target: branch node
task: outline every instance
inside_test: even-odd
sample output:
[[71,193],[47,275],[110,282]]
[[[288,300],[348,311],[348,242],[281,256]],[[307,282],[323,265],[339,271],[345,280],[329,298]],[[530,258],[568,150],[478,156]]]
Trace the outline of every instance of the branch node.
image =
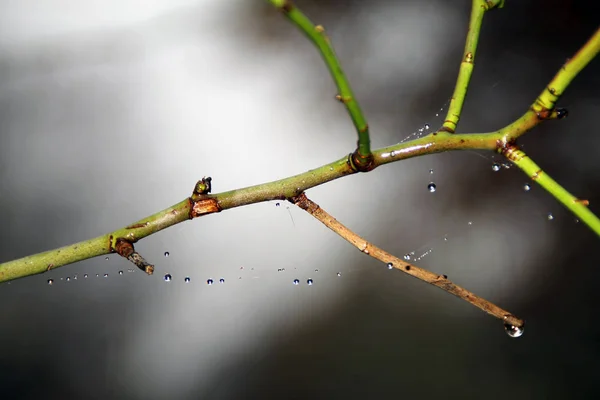
[[152,275],[154,271],[154,266],[147,262],[140,254],[136,252],[132,243],[122,238],[118,238],[114,250],[121,256],[125,258],[136,265],[140,269],[149,275]]
[[279,0],[273,2],[275,6],[283,12],[288,13],[294,9],[294,5],[292,1],[290,0]]
[[335,97],[335,99],[344,104],[348,103],[353,100],[351,96],[343,96],[339,94],[338,93]]
[[516,145],[512,144],[508,144],[503,148],[502,153],[506,158],[513,162],[518,162],[525,157],[526,157],[525,153],[519,149]]
[[357,148],[354,152],[349,155],[348,159],[348,163],[352,169],[356,172],[368,172],[372,170],[376,167],[373,154],[371,152],[367,155],[361,155]]

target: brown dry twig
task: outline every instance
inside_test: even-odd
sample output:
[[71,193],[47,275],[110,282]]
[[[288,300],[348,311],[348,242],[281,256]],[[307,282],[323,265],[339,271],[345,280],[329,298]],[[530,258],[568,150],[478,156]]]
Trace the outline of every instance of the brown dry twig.
[[439,275],[406,262],[379,248],[362,238],[339,222],[306,196],[304,192],[299,195],[291,198],[289,201],[306,211],[325,225],[364,253],[390,266],[437,287],[462,299],[504,322],[507,332],[512,336],[521,336],[524,326],[524,321],[505,310],[465,289],[452,283],[445,275]]

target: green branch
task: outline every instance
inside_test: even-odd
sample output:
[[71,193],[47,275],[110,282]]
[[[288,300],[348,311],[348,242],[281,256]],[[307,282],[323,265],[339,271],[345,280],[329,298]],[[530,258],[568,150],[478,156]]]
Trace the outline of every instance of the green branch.
[[555,105],[559,98],[564,92],[573,79],[579,74],[600,51],[600,27],[579,51],[572,58],[568,60],[538,97],[532,106],[533,110],[539,113],[543,113],[554,109]]
[[503,155],[511,161],[517,166],[530,178],[537,183],[552,195],[598,235],[600,236],[600,219],[588,209],[589,201],[580,199],[574,196],[555,181],[546,173],[528,156],[521,150],[514,146],[509,146],[503,150]]
[[[367,125],[336,58],[321,28],[316,27],[287,0],[269,0],[302,29],[321,51],[340,91],[340,96],[347,108],[359,132],[359,145],[354,153],[310,171],[276,181],[211,195],[211,178],[204,178],[195,185],[191,196],[168,208],[135,223],[96,238],[0,264],[0,282],[7,281],[44,272],[68,264],[105,254],[116,253],[128,259],[149,274],[153,271],[152,265],[145,261],[133,248],[134,243],[154,233],[187,220],[233,208],[260,202],[278,199],[291,199],[311,188],[342,177],[369,170],[385,164],[413,157],[447,151],[475,149],[496,151],[502,153],[568,208],[600,236],[600,221],[587,207],[587,201],[577,199],[547,175],[528,157],[515,146],[514,141],[544,120],[560,118],[566,115],[565,111],[554,108],[556,101],[572,80],[600,51],[600,29],[596,32],[573,58],[567,62],[533,104],[521,117],[505,127],[494,132],[465,134],[451,134],[443,130],[413,141],[398,144],[377,150],[371,153]],[[465,48],[474,53],[484,8],[474,8],[471,20],[471,27]],[[464,101],[470,72],[463,74],[460,95]],[[456,119],[453,126],[458,122],[463,100],[450,106]],[[475,2],[474,5],[482,5],[491,8],[502,5],[500,1]],[[368,159],[368,165],[359,163]]]
[[357,148],[352,158],[353,165],[358,171],[366,172],[370,169],[372,158],[368,124],[354,95],[333,48],[330,44],[330,40],[325,33],[324,28],[320,25],[315,25],[289,0],[268,0],[275,6],[283,12],[316,46],[320,52],[340,93],[335,97],[345,105],[357,130],[358,137]]
[[454,92],[452,96],[446,117],[441,130],[447,132],[454,133],[458,124],[474,67],[474,61],[482,23],[485,12],[490,9],[503,7],[503,0],[490,1],[478,0],[472,0],[472,7],[469,25],[462,61],[460,65],[459,72]]

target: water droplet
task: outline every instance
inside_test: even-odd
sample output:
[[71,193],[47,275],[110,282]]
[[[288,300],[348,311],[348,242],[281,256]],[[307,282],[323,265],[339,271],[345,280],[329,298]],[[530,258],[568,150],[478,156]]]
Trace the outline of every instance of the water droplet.
[[337,276],[340,277],[341,277],[341,273],[339,272],[337,272]]
[[474,223],[472,221],[468,221],[468,225],[470,226]]
[[224,278],[220,278],[219,282],[222,284],[226,281],[225,280]]
[[164,277],[164,281],[169,282],[172,280],[172,276],[169,274],[165,274]]
[[107,256],[106,255],[105,260],[109,260],[109,257]]
[[73,279],[76,280],[78,279],[78,275],[74,275]]
[[429,174],[433,174],[434,172],[434,170],[433,169],[429,169]]
[[213,279],[208,279],[207,282],[208,285],[213,285],[214,282]]
[[310,277],[307,281],[307,284],[310,285],[308,286],[313,285],[313,279],[310,279]]
[[524,192],[525,191],[530,191],[531,187],[530,184],[527,183],[523,185]]
[[444,241],[447,242],[448,241],[448,237],[446,236],[444,236]]
[[436,184],[432,182],[430,182],[427,187],[429,191],[430,192],[432,193],[436,191]]
[[108,277],[108,273],[105,273],[104,276],[106,279]]
[[408,253],[404,255],[403,258],[408,261],[411,260],[411,255]]
[[574,219],[575,223],[579,223],[580,222],[579,219],[575,219],[575,221]]
[[96,277],[99,277],[99,274],[96,274]]
[[119,271],[118,272],[119,275],[123,275],[123,271],[121,270]]
[[439,117],[439,113],[436,113],[436,117]]
[[550,221],[552,221],[554,218],[553,214],[551,213],[550,212],[547,216],[547,219]]
[[66,280],[68,282],[72,279],[69,277],[67,277]]
[[189,276],[187,276],[184,278],[184,282],[186,283],[189,283],[191,280]]
[[393,269],[393,262],[392,264],[391,262],[387,264],[388,269],[391,269],[389,270]]
[[84,274],[84,278],[88,278],[88,274]]
[[513,338],[517,338],[523,335],[524,331],[524,327],[519,327],[511,325],[512,324],[504,323],[504,328],[506,332],[509,336]]
[[280,204],[278,201],[276,204],[276,207],[279,207],[280,205]]
[[315,269],[315,272],[319,272],[319,269]]
[[492,170],[495,172],[498,172],[501,168],[501,167],[498,163],[494,163],[492,166]]
[[430,129],[430,125],[426,123],[424,126],[425,130],[429,130]]
[[53,279],[48,279],[47,281],[48,285],[53,285],[54,281]]
[[128,268],[128,272],[131,273],[135,272],[134,271],[134,269],[132,268]]
[[294,285],[299,285],[299,280],[298,279],[294,279],[293,282]]
[[169,257],[170,255],[171,254],[167,251],[164,252],[164,257]]

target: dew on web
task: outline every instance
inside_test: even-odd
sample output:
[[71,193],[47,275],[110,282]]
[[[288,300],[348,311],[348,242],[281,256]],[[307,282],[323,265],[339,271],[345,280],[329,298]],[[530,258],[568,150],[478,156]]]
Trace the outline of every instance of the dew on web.
[[[430,122],[426,122],[415,131],[411,133],[404,138],[398,143],[403,143],[409,140],[412,140],[420,138],[431,133],[432,125]],[[451,99],[448,99],[440,109],[435,114],[436,119],[440,119],[434,125],[436,124],[440,126],[442,125],[442,121],[440,120],[444,118],[443,112],[447,107]]]

